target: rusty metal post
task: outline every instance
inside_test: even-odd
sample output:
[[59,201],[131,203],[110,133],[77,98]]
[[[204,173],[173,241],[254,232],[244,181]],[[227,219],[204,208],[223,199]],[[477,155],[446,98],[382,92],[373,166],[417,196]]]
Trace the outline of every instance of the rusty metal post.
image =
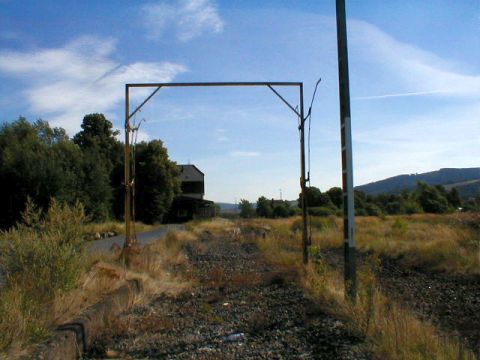
[[133,244],[131,233],[131,187],[132,183],[131,174],[131,160],[130,137],[130,114],[129,87],[128,83],[125,87],[125,146],[124,150],[125,178],[125,231],[126,229],[124,248],[130,248]]
[[305,159],[305,136],[304,125],[305,121],[304,114],[303,83],[301,83],[299,87],[300,95],[300,136],[301,170],[301,176],[300,180],[301,184],[301,195],[302,217],[303,228],[302,237],[303,264],[308,264],[308,238],[307,215],[306,198],[306,194]]
[[345,263],[344,271],[345,291],[346,297],[352,301],[356,300],[357,289],[356,268],[355,218],[354,205],[353,170],[351,124],[350,103],[348,58],[346,21],[345,0],[336,0],[337,33],[338,51],[339,85],[340,109],[341,137],[342,169],[343,205],[344,231],[344,255]]

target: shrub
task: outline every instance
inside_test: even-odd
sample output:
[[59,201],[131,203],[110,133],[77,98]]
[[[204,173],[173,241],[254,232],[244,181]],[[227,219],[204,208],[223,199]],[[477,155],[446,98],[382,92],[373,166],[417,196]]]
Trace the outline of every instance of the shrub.
[[284,204],[276,204],[273,208],[273,216],[276,218],[284,218],[289,216],[290,215],[289,208]]
[[381,209],[376,205],[372,203],[368,203],[366,207],[366,211],[369,216],[381,216],[383,213]]
[[[328,229],[329,229],[335,226],[335,222],[334,219],[336,218],[328,217],[329,218],[323,217],[318,217],[312,216],[310,217],[309,217],[307,221],[308,221],[310,226],[313,230],[322,231]],[[303,222],[302,218],[299,218],[294,221],[291,226],[291,231],[295,232],[300,231],[302,231],[303,226]]]
[[445,213],[449,211],[449,204],[443,187],[435,187],[422,182],[419,182],[417,185],[418,196],[419,202],[423,210],[428,213]]
[[396,218],[393,224],[392,225],[392,233],[399,235],[401,235],[405,234],[408,230],[408,223],[404,220],[400,218]]
[[308,213],[313,216],[321,216],[325,217],[333,215],[337,215],[338,209],[335,209],[331,207],[321,206],[319,207],[312,207],[308,208]]
[[0,234],[0,259],[5,277],[5,288],[0,297],[0,352],[16,338],[22,340],[33,340],[46,334],[52,312],[53,303],[55,296],[73,288],[84,267],[84,244],[83,225],[85,218],[83,206],[77,203],[73,208],[53,200],[49,209],[43,218],[41,213],[29,199],[21,222],[14,228]]
[[301,216],[302,214],[302,209],[297,207],[291,207],[290,210],[290,215],[293,216]]
[[406,201],[405,203],[404,210],[405,208],[405,213],[410,215],[414,214],[421,213],[424,211],[418,202],[409,200],[410,201]]
[[292,223],[290,228],[292,232],[298,232],[302,231],[303,227],[303,220],[304,219],[301,218],[297,219]]

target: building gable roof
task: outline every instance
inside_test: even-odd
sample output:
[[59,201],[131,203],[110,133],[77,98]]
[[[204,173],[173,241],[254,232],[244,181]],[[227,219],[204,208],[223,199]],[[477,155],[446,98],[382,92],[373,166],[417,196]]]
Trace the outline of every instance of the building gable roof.
[[187,165],[178,165],[178,166],[180,170],[180,179],[183,181],[199,180],[203,180],[205,174],[194,165],[193,164],[189,164]]

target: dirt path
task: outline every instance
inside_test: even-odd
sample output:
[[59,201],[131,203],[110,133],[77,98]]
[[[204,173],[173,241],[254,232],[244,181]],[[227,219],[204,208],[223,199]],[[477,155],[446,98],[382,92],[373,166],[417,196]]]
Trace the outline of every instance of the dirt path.
[[186,249],[198,285],[189,292],[177,297],[161,296],[146,305],[134,309],[115,321],[110,332],[97,341],[86,359],[103,359],[108,351],[119,358],[131,359],[367,359],[371,357],[361,350],[361,340],[347,332],[342,322],[323,313],[303,292],[295,283],[295,274],[280,270],[265,263],[256,245],[204,236],[202,240]]
[[[382,264],[379,277],[383,290],[413,310],[422,317],[431,321],[451,336],[460,336],[477,355],[480,360],[480,277],[433,273],[422,269],[411,269],[401,265],[399,261],[388,258],[382,258]],[[343,269],[343,249],[329,249],[324,251],[326,262],[339,269]],[[359,267],[366,262],[364,254],[359,254],[358,261]]]

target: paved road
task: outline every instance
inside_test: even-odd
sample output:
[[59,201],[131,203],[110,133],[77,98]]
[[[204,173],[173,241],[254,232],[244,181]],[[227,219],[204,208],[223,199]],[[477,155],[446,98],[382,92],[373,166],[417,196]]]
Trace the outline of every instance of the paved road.
[[[144,246],[154,241],[163,237],[167,234],[169,230],[180,230],[184,229],[184,225],[178,224],[173,224],[171,225],[165,225],[160,228],[150,231],[142,233],[137,234],[137,239],[140,246]],[[92,253],[100,251],[109,251],[115,243],[122,248],[125,240],[124,234],[117,236],[95,241],[92,241],[87,244],[88,251]]]

